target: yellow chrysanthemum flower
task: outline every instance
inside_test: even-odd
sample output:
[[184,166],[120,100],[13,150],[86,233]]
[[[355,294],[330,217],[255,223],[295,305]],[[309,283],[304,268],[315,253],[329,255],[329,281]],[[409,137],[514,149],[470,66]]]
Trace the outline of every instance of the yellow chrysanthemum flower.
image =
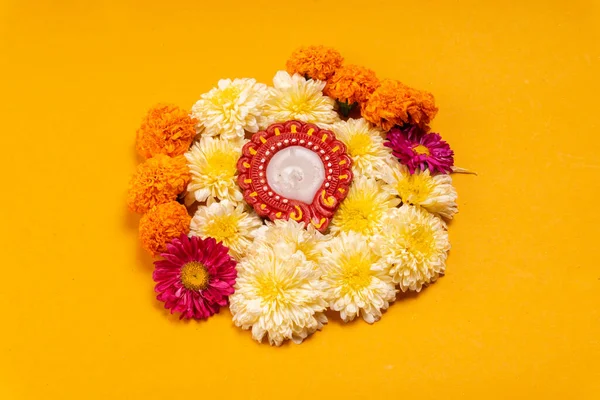
[[358,176],[353,181],[346,199],[341,203],[332,220],[330,227],[332,233],[345,232],[353,231],[364,235],[369,236],[375,233],[381,228],[383,216],[388,209],[395,207],[400,203],[399,199],[390,194],[388,191],[384,190],[383,183],[374,179],[363,176]]
[[326,83],[318,80],[308,80],[297,74],[291,75],[284,71],[278,71],[273,80],[274,87],[269,88],[262,116],[261,128],[265,128],[274,123],[296,120],[315,124],[326,129],[331,124],[339,120],[339,116],[334,109],[335,101],[321,93]]
[[446,174],[431,175],[428,169],[421,171],[417,169],[414,174],[411,174],[407,167],[397,162],[392,161],[388,169],[383,178],[387,182],[386,190],[395,195],[400,197],[401,201],[405,204],[421,206],[431,213],[435,214],[447,219],[452,219],[454,215],[458,212],[458,207],[456,202],[457,196],[456,190],[452,185],[452,179],[450,175]]
[[383,132],[373,127],[365,120],[361,118],[338,122],[333,125],[332,129],[338,139],[346,145],[348,153],[353,161],[352,169],[355,176],[359,176],[363,175],[380,178],[387,167],[387,163],[392,159],[392,154],[390,149],[384,146]]
[[268,222],[263,226],[254,232],[255,239],[257,243],[264,243],[277,248],[281,246],[291,246],[291,252],[301,251],[309,261],[317,263],[322,255],[322,251],[330,237],[322,234],[310,223],[305,229],[305,223],[295,221],[291,220],[277,220],[272,223]]
[[202,95],[192,108],[192,116],[198,121],[197,131],[205,136],[220,136],[225,139],[243,139],[246,131],[255,133],[259,130],[258,123],[267,91],[266,85],[257,83],[255,79],[244,78],[235,80],[227,79],[220,80],[217,87]]
[[252,243],[254,230],[259,228],[262,224],[262,220],[252,211],[247,211],[244,203],[233,204],[226,199],[218,203],[214,203],[209,206],[200,206],[197,210],[190,224],[191,233],[204,239],[208,237],[214,238],[217,242],[221,242],[230,249],[230,254],[237,260],[241,259],[245,254],[247,249]]
[[372,238],[371,244],[374,251],[384,259],[390,266],[390,274],[394,282],[398,283],[401,290],[405,291],[409,290],[420,291],[424,285],[435,281],[445,270],[445,264],[450,246],[447,233],[442,220],[422,209],[404,204],[402,207],[388,210],[383,218],[385,228]]
[[368,245],[368,238],[353,232],[341,234],[330,242],[328,247],[324,252],[320,263],[323,269],[323,280],[326,284],[325,295],[331,309],[339,312],[342,319],[347,322],[361,315],[366,322],[373,323],[381,319],[381,311],[389,308],[389,303],[395,300],[396,294],[395,285],[389,275],[389,269]]
[[244,141],[232,141],[204,136],[185,154],[192,178],[187,191],[193,195],[196,201],[211,203],[216,199],[237,202],[243,201],[243,197],[237,182],[237,164]]
[[237,265],[238,273],[234,294],[230,296],[230,307],[235,325],[245,329],[251,329],[253,338],[260,342],[266,337],[271,345],[279,346],[286,340],[291,340],[299,344],[309,335],[322,328],[327,319],[323,313],[327,306],[323,293],[324,283],[320,279],[320,270],[299,251],[292,253],[289,246],[285,252],[282,247],[277,251],[269,245],[264,243],[256,245],[253,251]]

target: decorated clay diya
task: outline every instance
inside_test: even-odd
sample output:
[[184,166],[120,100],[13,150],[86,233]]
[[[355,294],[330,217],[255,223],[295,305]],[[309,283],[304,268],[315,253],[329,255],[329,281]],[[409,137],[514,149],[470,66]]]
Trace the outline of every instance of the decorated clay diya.
[[352,178],[351,166],[352,160],[348,155],[344,144],[336,139],[334,133],[312,124],[296,121],[270,125],[266,130],[257,132],[243,148],[242,155],[237,164],[239,185],[243,191],[245,201],[253,207],[259,215],[273,221],[277,219],[291,219],[314,225],[319,231],[325,231],[336,209],[347,194]]

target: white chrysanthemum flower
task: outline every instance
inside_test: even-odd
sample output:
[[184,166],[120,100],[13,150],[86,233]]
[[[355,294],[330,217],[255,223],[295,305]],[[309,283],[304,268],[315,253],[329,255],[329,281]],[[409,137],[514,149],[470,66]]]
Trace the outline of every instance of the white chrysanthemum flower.
[[239,202],[244,199],[237,183],[237,162],[241,155],[241,149],[244,144],[244,140],[234,141],[203,136],[185,155],[191,174],[191,181],[188,186],[188,192],[194,196],[197,201],[211,204],[215,199]]
[[372,238],[371,245],[375,252],[382,257],[390,266],[390,273],[394,282],[398,283],[402,291],[413,290],[420,291],[423,285],[433,282],[445,271],[445,264],[450,246],[447,232],[441,219],[417,207],[406,205],[399,208],[390,209],[383,218],[384,229]]
[[355,176],[363,175],[380,178],[387,168],[387,162],[392,159],[391,149],[384,146],[383,132],[371,126],[364,118],[359,119],[349,119],[346,121],[340,121],[334,124],[331,129],[336,135],[336,137],[346,145],[348,153],[353,161],[352,170]]
[[213,203],[209,206],[200,206],[197,210],[190,224],[190,228],[191,234],[204,238],[211,237],[227,246],[230,250],[230,254],[237,260],[241,259],[245,254],[247,248],[253,243],[253,231],[262,225],[262,220],[252,211],[247,211],[245,205],[242,203],[233,204],[227,200]]
[[291,75],[285,71],[278,71],[273,80],[274,87],[269,88],[265,103],[261,125],[263,129],[274,123],[296,120],[315,124],[323,128],[327,128],[333,123],[339,120],[339,116],[334,109],[335,101],[322,93],[326,83],[318,80],[307,79],[297,74]]
[[192,108],[191,115],[198,120],[197,131],[205,136],[220,136],[225,139],[243,139],[246,131],[257,132],[259,128],[258,121],[262,113],[262,109],[267,92],[266,84],[257,83],[255,79],[244,78],[235,80],[227,79],[220,80],[217,87],[202,95]]
[[230,309],[233,315],[233,322],[244,329],[252,329],[252,337],[260,343],[266,335],[270,344],[279,346],[286,340],[291,340],[299,344],[309,335],[322,328],[327,319],[323,313],[327,306],[323,293],[324,283],[320,279],[320,270],[311,262],[307,260],[302,252],[277,252],[269,244],[256,244],[256,249],[237,265],[238,274],[234,294],[229,297]]
[[395,285],[389,275],[389,269],[368,245],[368,238],[353,232],[342,234],[331,241],[328,247],[324,252],[320,263],[323,269],[323,274],[322,278],[326,285],[325,295],[331,309],[339,312],[342,319],[347,323],[360,315],[366,322],[373,323],[381,319],[381,311],[389,308],[389,303],[395,300],[396,294]]
[[396,207],[400,201],[388,192],[384,190],[383,182],[363,176],[354,177],[346,199],[342,201],[331,222],[330,228],[332,233],[353,231],[368,236],[372,235],[380,229],[382,225],[382,219],[386,211],[391,208]]
[[276,220],[273,222],[268,222],[254,232],[255,239],[257,243],[264,243],[270,245],[276,249],[282,246],[291,246],[291,252],[301,251],[305,256],[307,260],[317,263],[321,257],[322,251],[330,237],[322,234],[310,223],[306,228],[304,223],[291,220]]
[[414,174],[411,174],[407,167],[401,164],[396,161],[392,161],[383,177],[387,184],[386,189],[394,195],[400,197],[402,203],[412,205],[417,205],[424,208],[428,211],[447,219],[452,219],[459,209],[456,202],[457,196],[456,191],[452,184],[452,177],[448,174],[440,174],[432,176],[428,169],[421,171],[417,169]]

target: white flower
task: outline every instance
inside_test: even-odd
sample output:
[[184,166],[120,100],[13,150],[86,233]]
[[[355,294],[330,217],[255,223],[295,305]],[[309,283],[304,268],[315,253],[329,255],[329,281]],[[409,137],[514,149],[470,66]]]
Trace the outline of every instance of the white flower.
[[220,136],[225,139],[242,139],[245,135],[245,130],[253,133],[258,131],[258,120],[260,116],[267,91],[266,85],[257,83],[255,79],[244,78],[235,80],[227,79],[220,80],[217,87],[202,95],[192,108],[192,116],[198,120],[197,131],[205,136]]
[[233,315],[233,322],[244,329],[252,329],[252,337],[260,343],[266,335],[270,344],[279,346],[286,340],[290,339],[297,343],[301,342],[308,336],[321,328],[328,321],[323,312],[328,307],[323,294],[324,284],[320,279],[320,272],[313,262],[307,261],[302,252],[276,252],[270,245],[258,244],[256,249],[237,265],[238,274],[234,294],[230,296],[230,309]]
[[378,231],[382,225],[382,217],[389,208],[395,207],[399,204],[399,200],[383,189],[383,182],[363,176],[359,176],[354,178],[346,199],[342,201],[331,222],[330,228],[332,233],[345,232],[353,231],[364,235],[369,236]]
[[336,122],[331,129],[336,135],[336,137],[346,145],[348,153],[353,161],[352,169],[355,176],[363,175],[380,178],[387,167],[387,162],[392,159],[391,149],[384,147],[383,132],[373,127],[366,120],[362,119],[349,119],[345,121]]
[[445,263],[450,246],[447,233],[441,219],[417,207],[406,205],[399,208],[390,209],[383,218],[383,224],[385,228],[372,238],[371,245],[375,252],[382,257],[390,266],[390,273],[394,282],[398,283],[402,291],[413,290],[420,291],[423,285],[433,282],[445,271]]
[[352,232],[347,234],[343,233],[331,241],[328,248],[324,251],[321,263],[323,270],[323,281],[327,284],[325,292],[330,308],[340,312],[341,318],[346,322],[351,321],[360,314],[366,322],[373,323],[381,319],[381,311],[389,308],[389,303],[395,300],[396,290],[385,264],[381,260],[368,245],[368,238],[359,234]]
[[459,209],[456,202],[457,196],[456,190],[452,185],[452,179],[450,175],[446,174],[439,174],[432,176],[428,169],[421,171],[417,169],[414,174],[411,174],[407,167],[397,162],[391,162],[389,167],[383,177],[387,184],[386,189],[395,196],[399,196],[403,204],[417,205],[423,207],[428,211],[447,219],[452,219]]
[[321,93],[326,83],[318,80],[308,80],[297,74],[290,76],[286,71],[278,71],[273,80],[274,87],[269,88],[260,128],[265,128],[274,123],[295,120],[312,123],[324,128],[339,120],[339,116],[334,109],[335,101]]
[[262,225],[262,221],[253,211],[247,212],[243,203],[234,204],[226,200],[224,200],[219,203],[213,203],[209,206],[200,206],[197,210],[191,222],[190,226],[191,234],[203,238],[211,237],[227,246],[230,250],[230,254],[237,260],[241,259],[245,254],[246,250],[252,243],[253,239],[252,235],[253,231]]
[[291,219],[287,220],[276,220],[273,222],[268,222],[253,233],[257,243],[265,243],[275,248],[276,250],[282,246],[291,246],[291,252],[301,251],[308,260],[317,263],[322,255],[322,251],[330,237],[322,234],[310,223],[306,228],[304,222],[298,222]]
[[237,183],[237,162],[241,155],[241,149],[244,143],[243,141],[232,141],[204,136],[185,154],[191,174],[191,181],[188,186],[188,192],[194,195],[195,199],[200,202],[212,203],[215,199],[239,202],[244,199]]

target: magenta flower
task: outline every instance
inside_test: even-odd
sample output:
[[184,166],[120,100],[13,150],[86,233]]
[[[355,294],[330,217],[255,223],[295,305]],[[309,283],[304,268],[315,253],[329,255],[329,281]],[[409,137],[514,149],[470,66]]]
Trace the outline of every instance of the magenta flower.
[[220,307],[227,305],[229,295],[234,294],[234,286],[237,276],[236,261],[232,259],[228,253],[228,248],[210,238],[203,240],[197,237],[189,238],[184,234],[173,240],[167,246],[167,251],[160,255],[165,259],[155,261],[155,269],[153,273],[153,280],[157,283],[154,290],[158,293],[157,299],[165,303],[165,308],[170,309],[172,313],[177,312],[181,313],[180,318],[189,318],[205,319],[219,311]]
[[384,146],[391,148],[394,155],[398,158],[400,162],[408,167],[412,175],[417,168],[423,170],[427,167],[432,174],[436,172],[447,173],[451,172],[454,161],[454,153],[446,142],[442,140],[440,135],[436,133],[425,133],[417,126],[412,126],[401,128],[395,127],[387,133],[387,141]]

